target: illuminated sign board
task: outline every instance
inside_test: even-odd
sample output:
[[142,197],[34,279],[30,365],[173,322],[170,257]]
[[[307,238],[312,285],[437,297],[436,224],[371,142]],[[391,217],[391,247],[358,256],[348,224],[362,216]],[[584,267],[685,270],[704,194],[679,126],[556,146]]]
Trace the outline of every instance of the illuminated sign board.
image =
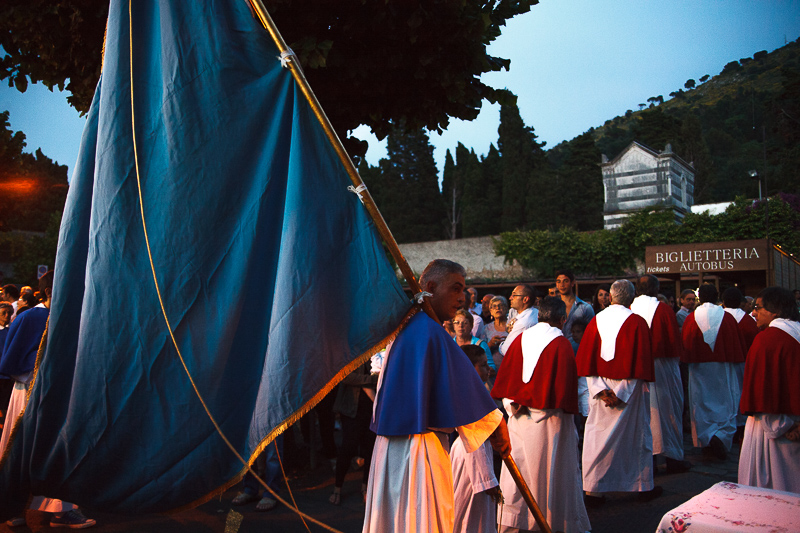
[[766,239],[752,240],[698,243],[676,245],[650,246],[646,248],[645,264],[647,273],[657,275],[702,272],[710,272],[764,270],[768,269],[768,243]]

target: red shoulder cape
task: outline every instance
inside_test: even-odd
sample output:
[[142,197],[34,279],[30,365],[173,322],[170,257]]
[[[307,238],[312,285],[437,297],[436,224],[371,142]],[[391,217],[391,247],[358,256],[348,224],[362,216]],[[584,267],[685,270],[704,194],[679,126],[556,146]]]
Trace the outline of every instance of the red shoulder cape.
[[682,330],[683,351],[682,362],[689,363],[720,362],[739,363],[744,362],[744,342],[735,319],[729,313],[724,313],[722,321],[720,325],[713,352],[710,347],[703,339],[703,335],[695,320],[694,312],[688,316],[684,322]]
[[574,352],[566,337],[560,336],[554,339],[541,353],[530,381],[526,384],[522,380],[523,354],[522,349],[522,335],[519,335],[512,343],[505,355],[496,377],[494,386],[491,392],[492,397],[499,399],[508,398],[519,404],[536,409],[562,409],[564,412],[578,414],[577,373]]
[[748,353],[745,368],[743,389],[740,404],[740,412],[745,413],[762,413],[796,415],[800,417],[800,388],[797,383],[800,378],[800,344],[789,334],[776,328],[768,327],[757,335]]
[[610,362],[603,360],[600,355],[601,349],[601,338],[597,329],[596,319],[593,319],[587,327],[579,347],[576,359],[579,376],[598,376],[614,379],[641,379],[647,381],[654,381],[654,366],[651,350],[651,343],[650,332],[646,320],[635,314],[631,314],[623,324],[616,339],[615,356]]
[[756,322],[749,314],[745,314],[738,323],[738,328],[742,336],[744,344],[744,353],[747,354],[754,341],[755,337],[759,332]]
[[653,358],[666,358],[681,357],[682,353],[682,345],[680,331],[675,314],[667,304],[659,303],[654,314],[651,324],[652,354]]

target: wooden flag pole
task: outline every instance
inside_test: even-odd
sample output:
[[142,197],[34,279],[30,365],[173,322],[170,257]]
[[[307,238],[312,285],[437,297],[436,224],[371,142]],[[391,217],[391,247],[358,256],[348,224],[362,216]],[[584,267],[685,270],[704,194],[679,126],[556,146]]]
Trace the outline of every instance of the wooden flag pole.
[[[249,0],[262,24],[272,37],[283,57],[286,55],[288,66],[301,91],[305,96],[349,176],[354,186],[359,192],[359,196],[373,219],[379,233],[388,246],[389,250],[414,294],[420,293],[422,289],[402,253],[372,197],[352,162],[310,86],[298,62],[279,32],[261,0]],[[541,529],[545,533],[552,533],[512,457],[508,456],[504,461]],[[423,310],[438,323],[439,321],[429,301],[425,298],[422,303]]]
[[[353,184],[359,197],[374,221],[378,231],[408,283],[412,293],[416,295],[422,291],[421,287],[413,272],[404,257],[399,247],[366,186],[357,171],[310,86],[297,60],[283,39],[261,0],[249,0],[260,20],[273,39],[282,55],[288,57],[286,63],[301,91],[306,98],[337,154]],[[422,306],[424,311],[434,320],[438,323],[439,321],[429,301],[423,299]]]
[[532,513],[537,524],[543,533],[552,533],[551,529],[525,481],[522,476],[513,458],[510,455],[503,459],[504,462],[528,506]]

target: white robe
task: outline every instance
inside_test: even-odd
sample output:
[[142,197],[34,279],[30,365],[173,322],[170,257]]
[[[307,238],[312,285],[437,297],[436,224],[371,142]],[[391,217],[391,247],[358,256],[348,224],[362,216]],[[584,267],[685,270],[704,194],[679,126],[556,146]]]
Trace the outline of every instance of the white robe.
[[[650,404],[648,383],[638,379],[617,380],[590,375],[587,379],[590,396],[590,408],[585,430],[582,464],[583,468],[583,489],[588,492],[645,492],[653,489],[652,436],[650,426]],[[611,389],[624,404],[610,409],[596,395],[606,389]]]
[[704,363],[691,363],[687,366],[689,370],[688,387],[693,441],[694,447],[707,447],[715,434],[721,440],[727,450],[731,449],[733,437],[736,430],[736,421],[741,393],[741,388],[734,363],[706,362]]
[[454,533],[496,533],[496,509],[494,500],[486,491],[498,485],[498,481],[494,473],[492,448],[488,442],[472,453],[467,452],[461,439],[459,437],[453,444],[450,455],[454,487],[455,517]]
[[[15,381],[13,390],[6,415],[5,422],[0,439],[0,458],[4,455],[7,446],[10,440],[12,428],[25,407],[27,398],[27,385],[33,373],[29,373],[24,376],[16,376],[19,381]],[[76,508],[76,506],[70,503],[55,499],[47,498],[40,496],[35,496],[31,501],[29,508],[35,510],[54,513],[66,512]]]
[[654,358],[655,382],[649,384],[650,392],[650,400],[651,428],[653,443],[653,455],[662,454],[672,459],[679,460],[684,459],[682,418],[683,412],[683,391],[678,358]]
[[742,484],[782,491],[800,493],[800,442],[793,442],[783,436],[794,424],[800,422],[800,416],[768,414],[756,414],[747,418],[739,461],[738,482]]
[[[503,402],[509,415],[508,425],[514,459],[552,530],[574,533],[591,529],[583,498],[580,469],[578,463],[578,437],[573,415],[558,409],[539,410],[526,408],[516,412],[507,398]],[[533,517],[505,464],[501,473],[500,486],[505,499],[500,520],[502,526],[534,531],[539,530]]]
[[[454,498],[452,472],[448,452],[449,445],[447,436],[451,429],[435,430],[426,433],[402,436],[377,436],[372,457],[363,533],[406,532],[431,532],[452,533],[454,522]],[[478,449],[501,422],[502,416],[499,410],[494,410],[477,422],[456,428],[468,453]]]

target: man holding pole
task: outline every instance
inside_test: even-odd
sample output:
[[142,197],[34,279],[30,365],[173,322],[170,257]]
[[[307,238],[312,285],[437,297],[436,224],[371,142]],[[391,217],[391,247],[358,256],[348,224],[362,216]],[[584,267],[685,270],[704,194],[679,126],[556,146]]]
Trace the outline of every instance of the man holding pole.
[[[454,429],[458,432],[468,453],[478,449],[488,437],[494,448],[504,457],[509,457],[511,449],[506,424],[466,355],[439,324],[423,313],[416,313],[387,349],[379,380],[371,429],[377,434],[367,493],[364,532],[407,531],[453,532],[454,506],[448,435]],[[453,261],[438,259],[429,264],[419,278],[422,289],[431,294],[429,301],[439,320],[450,320],[464,303],[465,270]]]

